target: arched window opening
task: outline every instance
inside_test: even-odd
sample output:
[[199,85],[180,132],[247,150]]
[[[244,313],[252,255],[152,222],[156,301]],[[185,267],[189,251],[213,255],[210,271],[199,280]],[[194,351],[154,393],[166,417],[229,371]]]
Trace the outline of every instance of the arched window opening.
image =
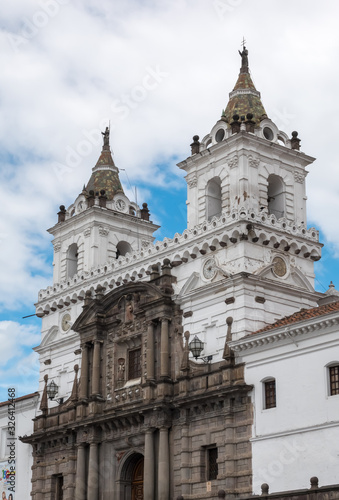
[[72,277],[77,273],[78,267],[78,247],[76,243],[72,243],[69,247],[67,251],[66,264],[66,270],[67,278],[71,278]]
[[221,194],[221,182],[219,178],[214,178],[209,181],[207,185],[206,194],[206,210],[207,220],[211,220],[215,216],[220,216],[222,211]]
[[117,260],[120,256],[124,256],[128,253],[132,252],[132,248],[130,244],[128,242],[124,241],[120,241],[117,246],[116,254],[116,258]]
[[268,210],[269,214],[275,215],[277,219],[279,219],[285,216],[285,185],[282,179],[278,176],[274,175],[270,175],[268,179],[268,193],[267,191],[268,199]]

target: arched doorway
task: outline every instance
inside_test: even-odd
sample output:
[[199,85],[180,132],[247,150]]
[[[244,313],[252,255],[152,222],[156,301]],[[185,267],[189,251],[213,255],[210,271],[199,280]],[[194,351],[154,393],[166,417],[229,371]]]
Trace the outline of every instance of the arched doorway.
[[140,453],[134,453],[132,452],[127,455],[121,465],[121,469],[118,473],[119,478],[117,482],[118,484],[118,498],[121,500],[143,500],[144,496],[143,480],[144,468],[144,456]]
[[143,481],[144,463],[144,459],[143,457],[139,459],[139,460],[135,465],[132,474],[132,491],[131,500],[143,500],[144,496],[143,495]]

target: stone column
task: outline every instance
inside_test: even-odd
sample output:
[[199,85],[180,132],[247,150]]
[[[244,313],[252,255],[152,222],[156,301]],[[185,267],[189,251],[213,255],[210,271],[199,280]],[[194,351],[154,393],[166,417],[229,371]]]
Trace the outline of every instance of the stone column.
[[160,346],[161,354],[161,377],[165,377],[166,378],[170,376],[169,369],[169,348],[168,325],[168,319],[163,318],[161,321],[161,348]]
[[190,494],[190,470],[189,466],[190,462],[189,441],[189,430],[187,425],[183,425],[181,431],[181,473],[182,489],[182,493],[188,495]]
[[162,426],[159,431],[159,448],[158,471],[158,500],[169,500],[169,447],[168,428]]
[[75,492],[75,500],[86,500],[86,450],[84,444],[80,444],[77,451],[77,464],[76,471]]
[[88,366],[89,362],[88,357],[88,345],[84,344],[82,348],[82,360],[81,367],[80,386],[80,390],[79,399],[82,400],[86,400],[88,397]]
[[87,494],[87,500],[99,500],[99,476],[98,471],[99,473],[98,452],[98,443],[94,442],[90,442],[89,459],[88,475]]
[[154,438],[153,429],[148,429],[145,434],[145,444],[144,467],[144,500],[154,500],[155,465],[154,460]]
[[96,340],[95,339],[94,344],[93,360],[92,371],[92,387],[91,394],[92,396],[96,396],[100,394],[100,355],[101,345],[100,341]]
[[153,322],[150,322],[149,324],[148,322],[147,339],[146,364],[147,368],[147,377],[146,379],[147,381],[156,379],[155,378],[154,367],[154,360],[155,356],[154,349],[154,326]]

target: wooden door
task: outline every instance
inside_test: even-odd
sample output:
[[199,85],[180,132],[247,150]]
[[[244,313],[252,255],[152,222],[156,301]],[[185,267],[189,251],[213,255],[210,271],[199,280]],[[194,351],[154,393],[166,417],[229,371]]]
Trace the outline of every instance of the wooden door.
[[132,500],[143,500],[143,478],[144,464],[144,460],[142,457],[137,463],[134,468],[132,476]]

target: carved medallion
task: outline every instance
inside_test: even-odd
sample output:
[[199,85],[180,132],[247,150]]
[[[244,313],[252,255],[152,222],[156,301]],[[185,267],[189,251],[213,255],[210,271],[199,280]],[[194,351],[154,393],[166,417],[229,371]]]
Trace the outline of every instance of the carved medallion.
[[273,266],[272,270],[275,275],[279,277],[281,277],[285,276],[287,272],[287,268],[286,263],[283,258],[276,256],[273,260]]

